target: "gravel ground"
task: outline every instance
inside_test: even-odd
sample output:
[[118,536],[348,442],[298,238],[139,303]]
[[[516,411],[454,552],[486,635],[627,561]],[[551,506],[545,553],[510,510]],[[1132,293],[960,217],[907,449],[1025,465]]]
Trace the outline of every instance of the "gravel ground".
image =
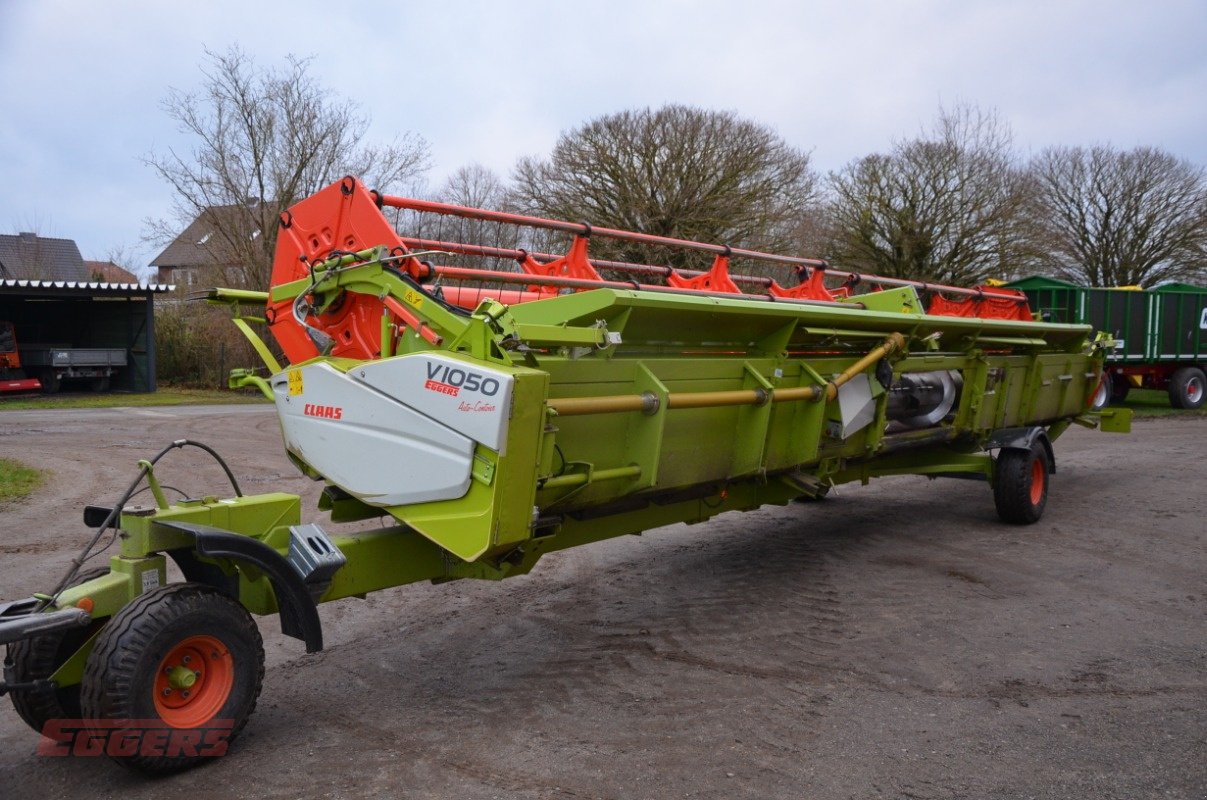
[[[530,575],[503,582],[411,586],[323,606],[327,650],[313,656],[262,619],[269,668],[257,712],[228,756],[195,771],[152,781],[100,759],[47,759],[34,754],[37,738],[6,704],[0,711],[0,795],[13,798],[201,796],[205,797],[668,798],[1207,798],[1207,693],[1206,418],[1138,421],[1131,437],[1072,430],[1056,444],[1058,468],[1044,520],[1028,528],[1000,524],[985,485],[902,477],[846,488],[823,502],[726,515],[699,526],[675,526],[549,556]],[[278,490],[318,494],[285,460],[272,408],[239,406],[0,413],[0,457],[16,458],[51,472],[37,496],[0,511],[0,598],[16,598],[49,587],[87,536],[78,513],[85,503],[109,500],[132,478],[134,461],[185,435],[219,447],[250,492]],[[162,464],[161,478],[190,492],[221,490],[222,474],[199,454],[178,453]]]

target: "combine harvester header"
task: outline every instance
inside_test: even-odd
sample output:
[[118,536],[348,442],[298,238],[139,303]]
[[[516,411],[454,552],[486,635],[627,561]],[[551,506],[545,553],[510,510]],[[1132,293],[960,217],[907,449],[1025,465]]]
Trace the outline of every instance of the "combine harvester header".
[[[233,373],[233,386],[256,385],[277,404],[286,451],[301,471],[326,484],[320,503],[334,524],[390,516],[392,525],[344,534],[304,523],[295,494],[246,496],[201,498],[170,506],[159,489],[153,464],[184,439],[146,463],[122,501],[89,517],[100,526],[86,555],[110,526],[121,525],[121,549],[102,576],[70,573],[48,594],[0,607],[0,641],[12,642],[6,680],[20,714],[35,728],[79,705],[85,717],[107,721],[154,718],[191,732],[225,718],[241,729],[259,693],[263,654],[250,614],[280,614],[283,631],[320,650],[323,637],[315,605],[419,580],[500,579],[529,572],[544,553],[679,522],[698,523],[720,513],[824,496],[834,485],[902,474],[984,479],[1004,521],[1031,524],[1043,513],[1055,464],[1052,442],[1073,423],[1126,431],[1127,411],[1087,412],[1101,383],[1106,338],[1093,339],[1089,326],[1036,323],[1021,293],[983,287],[970,289],[851,274],[819,261],[376,194],[347,177],[283,214],[269,292],[214,289],[208,299],[229,305],[268,368]],[[508,247],[397,233],[386,210],[423,233],[431,216],[466,228],[494,224],[515,232]],[[592,243],[652,248],[676,265],[702,259],[702,270],[590,257]],[[203,756],[119,755],[119,762],[155,772],[190,766]],[[144,478],[157,498],[155,509],[124,505]],[[265,321],[286,357],[282,365],[250,325]],[[185,670],[186,657],[209,653],[216,662],[210,672]],[[164,586],[166,557],[176,561],[188,582]],[[535,252],[557,235],[570,238],[564,255]],[[790,286],[758,272],[780,269]]]
[[[377,194],[348,177],[284,214],[267,307],[269,325],[292,367],[269,363],[270,383],[250,375],[279,404],[287,448],[302,468],[333,483],[352,502],[382,509],[467,561],[504,555],[536,540],[577,530],[587,508],[592,531],[632,532],[656,524],[823,493],[835,483],[900,472],[993,474],[984,450],[1010,436],[1049,441],[1085,410],[1099,386],[1102,352],[1090,342],[1088,327],[1035,323],[1021,292],[941,286],[841,272],[818,261]],[[389,208],[569,234],[572,243],[562,256],[397,234],[382,211]],[[713,257],[707,271],[590,259],[589,244],[600,238]],[[787,289],[771,278],[730,273],[730,260],[780,267],[799,282]],[[511,260],[513,271],[440,264],[448,256]],[[381,435],[380,415],[397,416],[403,435]],[[1009,518],[1037,517],[1040,509],[1003,508]],[[853,296],[850,290],[862,282],[880,290]],[[248,300],[219,292],[214,299]],[[370,456],[349,460],[349,450]],[[828,289],[831,274],[843,283]]]

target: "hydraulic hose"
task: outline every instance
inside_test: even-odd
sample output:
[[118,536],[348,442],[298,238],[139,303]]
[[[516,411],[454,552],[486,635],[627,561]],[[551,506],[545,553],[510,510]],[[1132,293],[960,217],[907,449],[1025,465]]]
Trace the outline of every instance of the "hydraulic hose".
[[67,572],[50,595],[44,599],[34,611],[38,612],[57,602],[58,598],[78,573],[84,562],[91,556],[91,552],[106,531],[113,528],[125,505],[137,492],[139,484],[145,479],[155,464],[169,452],[189,446],[196,447],[208,453],[219,463],[229,480],[236,495],[242,497],[242,491],[232,471],[222,457],[211,447],[202,443],[187,439],[180,439],[172,442],[147,461],[143,462],[137,476],[114,505],[105,519],[77,557],[73,559]]

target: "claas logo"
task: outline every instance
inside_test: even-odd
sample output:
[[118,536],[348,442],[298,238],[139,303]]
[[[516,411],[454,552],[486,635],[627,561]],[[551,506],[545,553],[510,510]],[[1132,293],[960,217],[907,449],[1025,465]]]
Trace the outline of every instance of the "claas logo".
[[303,413],[307,416],[336,420],[341,420],[343,411],[342,407],[308,403],[304,405]]

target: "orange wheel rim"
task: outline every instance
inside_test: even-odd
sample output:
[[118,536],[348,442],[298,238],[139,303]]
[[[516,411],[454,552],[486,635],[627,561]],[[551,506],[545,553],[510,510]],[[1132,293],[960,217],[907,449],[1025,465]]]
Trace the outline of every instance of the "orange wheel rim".
[[212,636],[199,635],[186,638],[175,645],[162,660],[157,671],[154,688],[154,701],[157,713],[169,725],[176,728],[195,728],[203,726],[215,717],[226,703],[234,683],[235,664],[234,659],[223,642]]
[[1031,505],[1036,506],[1041,502],[1044,492],[1046,477],[1046,472],[1041,459],[1037,458],[1032,461],[1031,474],[1030,497]]

